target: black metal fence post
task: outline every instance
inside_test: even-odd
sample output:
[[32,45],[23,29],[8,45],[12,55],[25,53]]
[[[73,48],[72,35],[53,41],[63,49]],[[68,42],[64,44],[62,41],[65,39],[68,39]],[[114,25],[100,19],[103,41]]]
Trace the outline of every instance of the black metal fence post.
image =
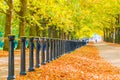
[[50,62],[50,40],[51,39],[47,38],[46,45],[46,55],[47,53],[46,57],[47,57],[46,61],[49,62]]
[[46,63],[45,58],[46,54],[45,56],[46,43],[46,38],[43,38],[42,41],[42,65],[45,65]]
[[59,43],[57,38],[57,59],[59,56]]
[[64,45],[63,43],[64,47],[64,55],[66,52],[65,51],[65,47],[66,45],[65,44],[66,40],[64,40]]
[[63,54],[63,44],[61,39],[61,57]]
[[34,71],[34,61],[33,57],[34,47],[34,43],[33,42],[34,38],[32,37],[31,36],[29,40],[30,44],[30,48],[29,61],[29,69],[27,70],[32,71]]
[[50,39],[50,59],[52,62],[53,54],[53,41],[54,40]]
[[60,40],[60,48],[61,46],[60,50],[61,48],[60,52],[60,56],[62,56],[62,40]]
[[54,59],[54,39],[52,39],[52,62]]
[[55,52],[55,59],[57,59],[57,39],[54,40],[55,50],[54,49]]
[[61,41],[61,55],[63,55],[63,38]]
[[26,75],[26,64],[25,66],[26,60],[25,59],[26,57],[25,52],[25,48],[26,50],[25,45],[26,37],[21,37],[21,68],[20,75]]
[[53,46],[53,51],[54,57],[53,58],[55,61],[55,38],[53,41],[54,48]]
[[36,42],[36,68],[39,68],[40,66],[40,54],[39,56],[40,49],[41,47],[39,41],[40,43],[39,38],[35,38]]
[[59,58],[61,55],[61,40],[59,40]]
[[58,40],[58,57],[60,57],[60,40]]
[[9,58],[8,62],[9,60],[8,65],[8,75],[7,80],[11,80],[15,79],[14,72],[14,42],[15,36],[14,35],[10,35],[8,36],[9,40],[9,47],[10,45],[9,52]]

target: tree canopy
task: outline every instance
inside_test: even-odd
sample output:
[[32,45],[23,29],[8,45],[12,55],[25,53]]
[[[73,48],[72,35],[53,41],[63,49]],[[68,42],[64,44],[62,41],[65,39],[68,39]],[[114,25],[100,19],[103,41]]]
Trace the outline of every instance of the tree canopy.
[[[11,5],[13,5],[13,8],[12,13],[13,11],[12,20],[12,31],[11,33],[18,35],[22,33],[19,33],[20,29],[19,27],[23,25],[21,25],[21,21],[24,22],[25,26],[23,31],[25,31],[25,35],[29,36],[30,30],[34,30],[35,33],[37,33],[35,28],[39,28],[40,31],[46,31],[50,28],[55,28],[56,31],[60,30],[67,35],[70,34],[73,38],[77,38],[90,37],[95,33],[99,34],[103,36],[103,32],[104,28],[111,28],[118,27],[120,22],[119,23],[120,5],[120,0],[33,0],[35,1],[31,0],[0,0],[0,26],[1,30],[0,31],[4,33],[6,21],[5,20],[7,12]],[[26,10],[24,14],[22,15],[21,15],[22,13],[21,12],[26,6]],[[14,2],[12,3],[14,4],[9,4],[10,1]],[[36,34],[32,34],[35,36],[36,36]],[[24,17],[24,21],[22,20]],[[48,35],[48,34],[49,33],[45,34]],[[22,8],[23,6],[24,8]],[[41,34],[40,32],[39,34]]]

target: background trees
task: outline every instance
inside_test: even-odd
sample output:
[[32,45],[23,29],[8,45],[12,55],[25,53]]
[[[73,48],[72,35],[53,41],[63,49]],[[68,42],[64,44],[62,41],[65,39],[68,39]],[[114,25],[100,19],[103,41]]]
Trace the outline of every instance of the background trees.
[[[33,0],[35,1],[31,0],[0,0],[0,32],[5,36],[3,37],[7,37],[8,34],[12,34],[11,33],[16,35],[16,37],[25,36],[38,36],[40,35],[42,37],[56,37],[68,39],[69,38],[77,39],[87,37],[92,37],[92,35],[96,33],[102,35],[100,36],[105,36],[106,40],[112,41],[110,42],[117,42],[117,39],[119,39],[119,36],[116,36],[114,39],[113,36],[118,33],[117,32],[116,28],[119,28],[120,22],[120,1],[118,0]],[[5,43],[4,50],[7,50],[7,41],[5,40],[4,39]],[[109,29],[110,33],[106,32],[106,29]]]

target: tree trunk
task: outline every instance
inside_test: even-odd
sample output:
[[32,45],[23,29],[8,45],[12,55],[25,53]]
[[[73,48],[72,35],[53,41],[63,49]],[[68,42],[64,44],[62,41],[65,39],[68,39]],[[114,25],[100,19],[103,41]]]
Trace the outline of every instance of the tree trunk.
[[104,41],[106,41],[106,28],[103,29],[104,36],[102,37],[104,37]]
[[36,36],[39,36],[40,34],[40,30],[39,26],[36,25]]
[[64,34],[63,30],[60,30],[59,36],[60,34],[60,39],[64,39]]
[[120,43],[120,27],[118,27],[118,43]]
[[31,24],[30,29],[30,35],[28,36],[35,36],[36,33],[35,28],[33,24]]
[[[21,9],[19,13],[20,18],[18,19],[20,19],[19,28],[19,38],[21,36],[25,36],[25,32],[26,22],[25,15],[26,17],[27,7],[27,0],[20,0],[21,4]],[[18,47],[16,48],[20,48],[20,41],[18,41]]]
[[42,24],[43,29],[42,32],[42,37],[46,37],[47,34],[45,33],[47,33],[46,28],[46,23],[44,21]]
[[[11,34],[11,30],[12,26],[11,28],[12,23],[12,19],[13,5],[13,0],[8,0],[7,3],[7,4],[9,8],[6,12],[6,19],[5,32],[4,37],[7,37],[9,33],[10,34]],[[9,49],[8,40],[5,39],[4,41],[4,45],[3,50],[4,50],[8,51]]]

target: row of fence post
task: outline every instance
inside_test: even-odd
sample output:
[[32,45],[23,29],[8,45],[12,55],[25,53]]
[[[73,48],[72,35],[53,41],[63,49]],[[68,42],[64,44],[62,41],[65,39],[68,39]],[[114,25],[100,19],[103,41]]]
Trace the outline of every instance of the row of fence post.
[[[35,67],[38,68],[42,65],[44,65],[48,62],[52,61],[58,58],[63,55],[63,54],[68,53],[86,44],[86,42],[82,42],[79,40],[63,40],[59,39],[47,38],[41,38],[41,41],[39,41],[39,37],[35,38],[34,37],[30,37],[29,40],[29,67],[28,71],[34,71],[34,49],[36,49],[36,60],[35,58],[36,62]],[[15,79],[14,72],[14,43],[15,37],[14,35],[10,35],[8,36],[9,40],[9,56],[8,71],[8,76],[7,80],[11,80]],[[21,58],[20,71],[20,75],[26,75],[26,60],[25,62],[26,58],[26,46],[25,48],[26,37],[21,37],[20,42],[21,40]],[[42,56],[41,58],[43,59],[40,59],[40,57],[41,55]],[[40,52],[41,50],[41,54],[40,56]]]

